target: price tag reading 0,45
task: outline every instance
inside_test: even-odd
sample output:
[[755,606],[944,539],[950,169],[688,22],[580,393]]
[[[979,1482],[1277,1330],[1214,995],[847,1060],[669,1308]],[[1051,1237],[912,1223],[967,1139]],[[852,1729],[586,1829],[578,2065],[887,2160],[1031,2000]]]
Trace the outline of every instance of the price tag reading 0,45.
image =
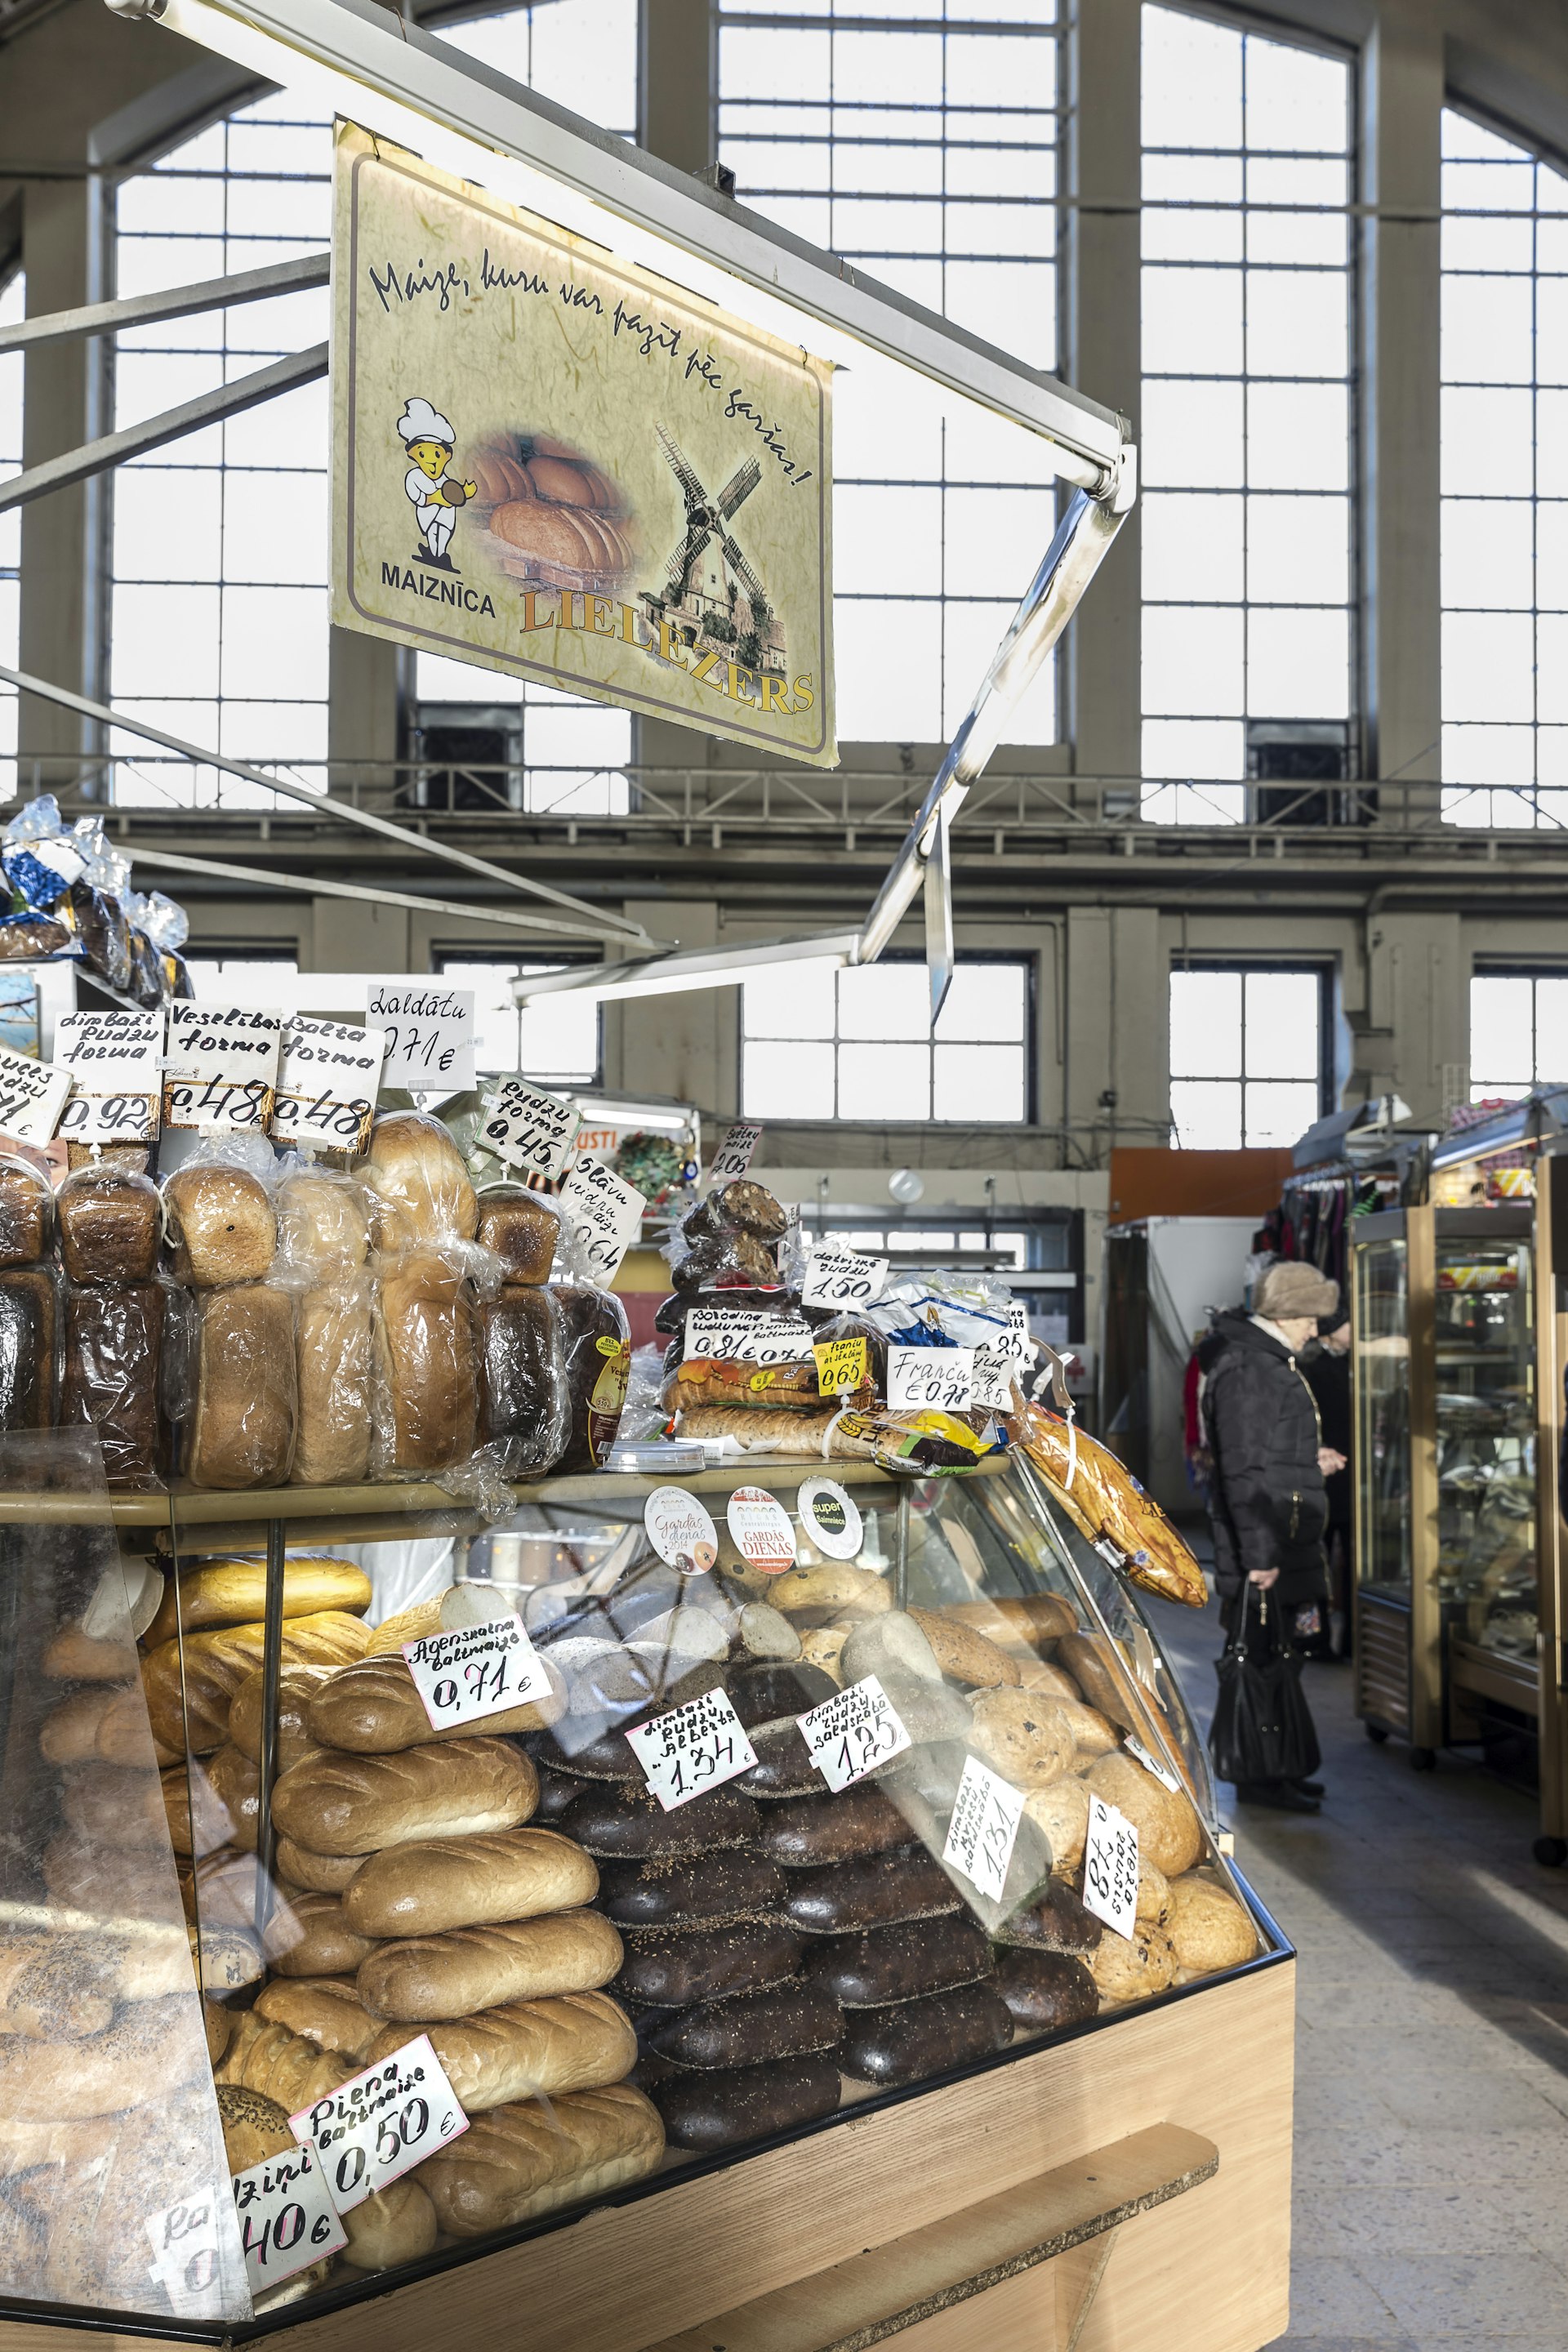
[[297,2141],[314,2149],[332,2205],[340,2214],[350,2210],[468,2129],[468,2123],[427,2036],[422,2034],[288,2118]]
[[910,1737],[875,1675],[844,1688],[797,1719],[814,1764],[835,1794],[910,1747]]
[[626,1733],[649,1790],[667,1812],[746,1771],[757,1761],[755,1753],[726,1693],[716,1689]]
[[331,2203],[313,2148],[304,2146],[268,2158],[232,2177],[234,2199],[250,2288],[254,2295],[344,2248],[348,2236]]
[[409,1671],[432,1727],[439,1731],[536,1702],[550,1695],[551,1682],[519,1616],[511,1614],[482,1623],[437,1633],[401,1645]]

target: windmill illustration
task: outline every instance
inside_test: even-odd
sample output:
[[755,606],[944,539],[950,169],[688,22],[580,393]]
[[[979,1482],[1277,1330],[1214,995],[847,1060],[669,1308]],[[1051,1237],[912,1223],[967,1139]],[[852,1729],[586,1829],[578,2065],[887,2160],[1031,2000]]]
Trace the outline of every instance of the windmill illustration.
[[725,651],[749,668],[784,675],[787,657],[783,629],[763,582],[729,529],[732,518],[761,480],[760,464],[748,458],[717,497],[710,496],[684,451],[661,423],[655,425],[659,446],[679,482],[685,503],[684,537],[668,560],[662,589],[643,592],[642,600],[655,624],[661,618],[673,624],[688,646]]

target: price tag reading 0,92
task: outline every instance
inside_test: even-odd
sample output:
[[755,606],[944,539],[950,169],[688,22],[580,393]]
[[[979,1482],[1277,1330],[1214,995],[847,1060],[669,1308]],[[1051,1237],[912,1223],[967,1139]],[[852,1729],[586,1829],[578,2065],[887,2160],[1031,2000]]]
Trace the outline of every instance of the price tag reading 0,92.
[[429,1721],[436,1729],[443,1730],[541,1700],[550,1695],[550,1679],[519,1616],[511,1614],[477,1625],[439,1632],[401,1646]]
[[331,2201],[313,2148],[303,2146],[260,2162],[233,2177],[234,2202],[250,2287],[254,2295],[344,2248],[348,2236]]
[[650,1722],[626,1732],[648,1788],[667,1812],[749,1769],[758,1759],[726,1692],[716,1690],[654,1717]]
[[875,1675],[844,1688],[797,1719],[816,1767],[835,1794],[866,1776],[869,1771],[911,1747],[910,1737]]
[[347,2212],[468,2129],[468,2123],[426,2034],[420,2035],[288,2119],[297,2141],[314,2149],[331,2203],[339,2213]]

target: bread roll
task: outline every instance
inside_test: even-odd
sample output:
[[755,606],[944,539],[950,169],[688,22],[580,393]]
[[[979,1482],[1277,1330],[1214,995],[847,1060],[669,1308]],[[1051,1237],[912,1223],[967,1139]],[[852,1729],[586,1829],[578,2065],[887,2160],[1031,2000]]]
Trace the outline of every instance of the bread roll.
[[279,1255],[317,1284],[352,1275],[364,1265],[369,1252],[369,1205],[358,1180],[320,1169],[304,1169],[286,1179],[275,1199]]
[[329,1678],[306,1704],[306,1720],[318,1744],[360,1754],[376,1754],[473,1737],[476,1727],[491,1737],[536,1731],[557,1720],[565,1709],[565,1694],[557,1675],[554,1693],[544,1700],[499,1711],[474,1723],[436,1727],[431,1723],[404,1656],[383,1654],[365,1657]]
[[390,1755],[317,1754],[280,1775],[273,1792],[273,1817],[282,1833],[320,1853],[363,1854],[420,1839],[509,1829],[528,1819],[537,1801],[537,1778],[531,1760],[501,1738],[473,1738]]
[[214,2068],[219,2063],[232,2037],[237,2014],[219,2000],[203,2000],[203,2016],[209,2063]]
[[[186,1636],[184,1645],[184,1703],[188,1711],[190,1752],[203,1755],[220,1746],[227,1736],[229,1705],[240,1683],[261,1665],[264,1633],[259,1622]],[[282,1627],[282,1663],[342,1664],[363,1654],[370,1636],[358,1618],[332,1610],[291,1620]],[[152,1649],[142,1663],[142,1675],[154,1736],[166,1747],[184,1753],[187,1718],[182,1707],[182,1667],[179,1643],[169,1640]]]
[[147,1847],[107,1850],[98,1837],[84,1837],[67,1828],[45,1843],[39,1861],[47,1892],[60,1907],[105,1919],[133,1918],[163,1921],[171,1915],[168,1853]]
[[561,1475],[574,1475],[601,1468],[615,1441],[626,1399],[630,1363],[629,1325],[620,1301],[611,1294],[590,1286],[563,1285],[552,1286],[560,1311],[563,1380],[567,1401],[567,1428],[563,1448],[555,1465]]
[[460,2239],[484,2236],[578,2200],[596,2196],[655,2171],[664,2153],[664,2132],[657,2110],[642,2094],[625,2084],[563,2095],[546,2105],[533,2100],[486,2113],[464,2135],[426,2160],[420,2171],[442,2230]]
[[1069,1675],[1054,1662],[1035,1659],[1020,1666],[1020,1685],[1026,1689],[1077,1704],[1084,1704],[1078,1685]]
[[[436,2053],[464,2111],[471,2115],[524,2099],[596,2088],[622,2080],[637,2060],[637,2037],[623,2011],[606,1994],[592,1991],[497,2006],[457,2021],[434,2023],[428,2031]],[[387,2026],[367,2053],[366,2064],[391,2055],[409,2039],[407,2024]]]
[[39,1751],[48,1762],[62,1765],[91,1760],[144,1769],[149,1759],[160,1764],[172,1760],[173,1752],[153,1743],[145,1702],[139,1686],[100,1684],[69,1694],[44,1719],[39,1731]]
[[159,1776],[153,1771],[90,1761],[67,1769],[61,1775],[61,1811],[67,1826],[86,1841],[96,1841],[106,1856],[125,1846],[160,1853],[165,1846],[167,1828]]
[[269,1962],[278,1974],[289,1979],[352,1975],[376,1948],[374,1941],[356,1933],[346,1919],[341,1895],[295,1889],[274,1914],[263,1939]]
[[55,1420],[57,1302],[54,1276],[43,1267],[0,1271],[0,1433],[26,1432],[49,1428]]
[[[279,1774],[321,1743],[311,1737],[306,1726],[306,1702],[335,1669],[328,1666],[290,1664],[279,1669],[277,1768]],[[258,1668],[238,1684],[230,1705],[227,1726],[229,1741],[255,1764],[260,1761],[264,1681],[262,1670]]]
[[341,2216],[349,2242],[341,2259],[359,2271],[371,2272],[399,2267],[434,2250],[439,2231],[435,2209],[419,2180],[405,2175]]
[[215,2080],[265,2094],[291,2114],[336,2089],[360,2069],[346,2058],[320,2049],[317,2045],[253,2011],[239,2014],[229,2045],[215,2073]]
[[1129,1672],[1118,1651],[1100,1638],[1075,1633],[1063,1637],[1057,1644],[1056,1664],[1072,1675],[1087,1703],[1126,1730],[1138,1731],[1139,1722],[1129,1694]]
[[235,2084],[220,2083],[215,2088],[223,2133],[226,2157],[231,2175],[237,2175],[275,2156],[294,2151],[298,2146],[289,2124],[288,2112],[275,2100]]
[[273,1260],[277,1238],[274,1213],[266,1189],[256,1177],[236,1166],[193,1163],[177,1171],[165,1180],[163,1193],[175,1280],[200,1290],[256,1281],[268,1273]]
[[355,1979],[361,2000],[390,2020],[419,2021],[468,2016],[476,2011],[520,2001],[599,1990],[617,1975],[623,1962],[623,1941],[612,1925],[592,1910],[581,1909],[519,1922],[468,1927],[438,1936],[388,1940],[363,1963]]
[[0,2113],[17,2122],[68,2122],[110,2116],[133,2105],[161,2104],[172,2091],[206,2070],[205,2044],[197,2011],[189,1990],[163,1998],[124,2004],[108,2027],[89,2038],[60,2043],[0,2034]]
[[[184,1760],[163,1774],[165,1803],[175,1853],[208,1854],[226,1845],[240,1853],[255,1853],[258,1839],[259,1776],[258,1765],[231,1743],[226,1742],[207,1758],[205,1769],[193,1759],[188,1769]],[[189,1785],[195,1786],[196,1823],[194,1843],[189,1813]]]
[[98,1436],[107,1484],[115,1488],[146,1486],[157,1477],[160,1450],[159,1396],[164,1328],[164,1288],[154,1282],[132,1285],[68,1287],[66,1292],[63,1372],[59,1409],[60,1425],[91,1427]]
[[386,2021],[365,2009],[359,2000],[352,1977],[320,1977],[294,1979],[281,1979],[267,1985],[256,1998],[255,2014],[313,2042],[321,2049],[352,2061],[356,2069],[363,2068]]
[[486,1190],[479,1198],[478,1241],[501,1258],[505,1284],[538,1286],[548,1282],[562,1229],[561,1214],[546,1196],[521,1186],[499,1186]]
[[767,1598],[779,1610],[795,1619],[806,1612],[853,1619],[858,1616],[882,1613],[892,1609],[893,1596],[889,1583],[871,1570],[847,1563],[821,1562],[811,1566],[793,1568],[772,1579]]
[[1140,1853],[1172,1879],[1181,1877],[1199,1861],[1204,1846],[1202,1825],[1194,1807],[1184,1792],[1169,1790],[1131,1756],[1121,1752],[1102,1758],[1086,1777],[1090,1793],[1122,1812],[1138,1829]]
[[384,1619],[372,1633],[365,1654],[370,1656],[399,1654],[404,1643],[420,1639],[441,1630],[440,1595]]
[[48,1179],[29,1162],[15,1156],[0,1159],[0,1267],[24,1266],[44,1257],[49,1247],[53,1226],[53,1195]]
[[1257,1956],[1259,1941],[1251,1917],[1227,1892],[1195,1874],[1175,1878],[1169,1885],[1164,1926],[1179,1968],[1196,1976],[1237,1966]]
[[1061,1703],[1020,1689],[996,1688],[978,1692],[973,1706],[973,1746],[979,1754],[1016,1788],[1026,1790],[1045,1788],[1068,1769],[1075,1749],[1073,1733]]
[[144,1283],[152,1280],[156,1265],[163,1223],[158,1190],[148,1176],[89,1166],[68,1175],[56,1198],[61,1256],[66,1274],[72,1283]]
[[521,1919],[591,1903],[598,1890],[598,1872],[592,1859],[568,1838],[550,1830],[524,1827],[504,1832],[415,1842],[373,1854],[360,1865],[343,1898],[343,1916],[359,1933],[376,1937],[431,1935],[469,1926]]
[[[179,1580],[178,1620],[186,1636],[221,1627],[258,1626],[265,1616],[267,1568],[264,1556],[210,1559],[184,1571]],[[373,1587],[364,1571],[348,1560],[294,1552],[285,1558],[283,1609],[285,1619],[297,1619],[330,1611],[362,1616],[370,1607]],[[164,1597],[143,1638],[149,1649],[174,1638],[178,1625],[173,1577],[166,1580]]]
[[58,2042],[74,2042],[102,2032],[113,2017],[117,1990],[114,1949],[81,1935],[11,1936],[0,1943],[0,2034]]
[[983,1633],[949,1612],[911,1607],[909,1613],[931,1643],[943,1674],[973,1687],[1016,1686],[1021,1678],[1018,1663]]
[[1065,1875],[1076,1871],[1083,1858],[1087,1839],[1090,1793],[1083,1780],[1069,1771],[1043,1790],[1031,1791],[1026,1798],[1025,1812],[1044,1833],[1051,1853],[1053,1869]]
[[384,1255],[449,1238],[472,1241],[478,1225],[478,1202],[461,1156],[447,1129],[433,1117],[413,1110],[388,1112],[374,1122],[368,1152],[358,1171],[369,1192],[374,1243]]
[[186,1470],[193,1486],[230,1490],[284,1485],[288,1481],[296,1435],[298,1398],[292,1299],[285,1290],[259,1283],[198,1291],[195,1302],[195,1404],[186,1435]]
[[502,1447],[507,1475],[514,1479],[551,1469],[565,1443],[564,1382],[560,1311],[554,1293],[547,1289],[508,1285],[495,1299],[479,1307],[482,1375],[480,1441]]
[[1160,1927],[1138,1923],[1131,1938],[1112,1932],[1104,1936],[1087,1962],[1104,2006],[1117,2006],[1165,1990],[1174,1980],[1178,1963],[1170,1938]]
[[276,1842],[276,1864],[279,1876],[291,1885],[315,1892],[341,1894],[364,1862],[361,1855],[337,1856],[320,1855],[281,1834]]
[[474,1450],[479,1417],[479,1361],[473,1312],[458,1273],[437,1249],[424,1247],[409,1250],[383,1279],[376,1327],[379,1408],[376,1435],[386,1470],[408,1475],[435,1473],[466,1460]]
[[300,1298],[296,1323],[296,1350],[300,1422],[291,1473],[295,1484],[318,1486],[360,1485],[369,1476],[373,1438],[373,1382],[374,1361],[374,1322],[369,1282],[363,1275],[311,1288]]

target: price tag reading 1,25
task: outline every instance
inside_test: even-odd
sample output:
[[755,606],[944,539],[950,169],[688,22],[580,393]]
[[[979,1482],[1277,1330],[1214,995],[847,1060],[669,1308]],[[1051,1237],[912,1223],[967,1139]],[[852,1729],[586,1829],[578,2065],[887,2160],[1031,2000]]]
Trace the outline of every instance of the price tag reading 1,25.
[[348,2243],[347,2234],[332,2205],[313,2147],[303,2146],[268,2159],[233,2176],[234,2201],[250,2288],[254,2295],[340,2251]]
[[519,1616],[510,1614],[483,1623],[437,1633],[400,1646],[431,1726],[439,1731],[538,1701],[551,1694],[551,1681]]
[[886,1281],[889,1261],[884,1257],[868,1257],[851,1251],[819,1249],[813,1253],[808,1262],[802,1292],[803,1306],[821,1309],[851,1309],[866,1307],[880,1296]]
[[888,1400],[890,1409],[929,1410],[957,1413],[969,1410],[973,1400],[974,1349],[967,1347],[922,1347],[889,1345]]
[[422,2034],[288,2118],[297,2141],[315,2151],[331,2200],[339,2214],[351,2210],[469,2128],[468,2121],[427,2036]]
[[872,1675],[839,1691],[797,1719],[814,1764],[833,1792],[838,1792],[911,1746],[910,1737],[876,1676]]
[[999,1903],[1003,1898],[1012,1853],[1026,1800],[1023,1792],[1014,1789],[972,1754],[966,1759],[955,1799],[942,1860],[970,1880],[983,1895]]
[[496,1156],[523,1172],[552,1180],[561,1177],[573,1155],[581,1123],[580,1107],[575,1101],[539,1091],[517,1077],[501,1077],[484,1098],[484,1115],[478,1139]]
[[746,1176],[763,1130],[762,1126],[737,1122],[727,1129],[716,1151],[710,1171],[710,1186],[715,1187]]
[[661,1714],[626,1733],[650,1791],[668,1812],[747,1770],[758,1760],[727,1694],[720,1688]]
[[1091,1795],[1085,1858],[1084,1900],[1086,1907],[1119,1935],[1131,1938],[1134,1932],[1140,1871],[1137,1825],[1096,1796]]

